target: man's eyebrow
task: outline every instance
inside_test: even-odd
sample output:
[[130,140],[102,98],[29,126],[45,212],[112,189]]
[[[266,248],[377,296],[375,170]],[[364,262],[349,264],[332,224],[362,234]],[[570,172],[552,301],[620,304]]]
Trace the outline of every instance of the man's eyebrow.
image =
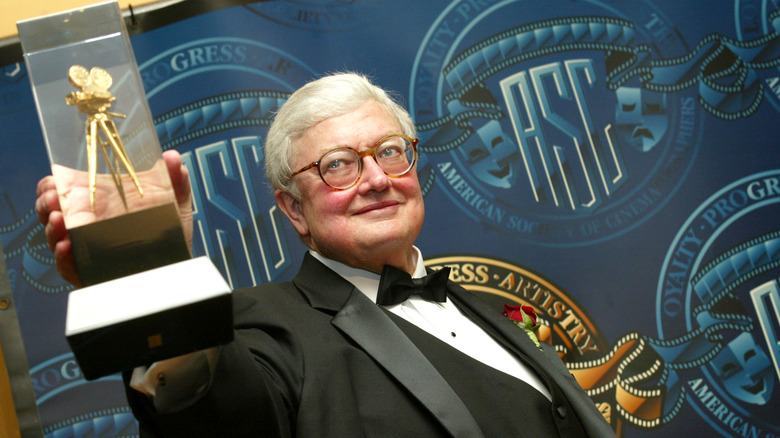
[[[377,137],[375,141],[372,142],[370,147],[365,149],[369,149],[377,145],[379,141],[387,137],[395,135],[404,135],[397,130],[393,130],[386,133]],[[357,148],[350,144],[343,143],[339,143],[325,150],[323,153],[326,153],[335,149],[344,148],[349,148],[359,152]]]

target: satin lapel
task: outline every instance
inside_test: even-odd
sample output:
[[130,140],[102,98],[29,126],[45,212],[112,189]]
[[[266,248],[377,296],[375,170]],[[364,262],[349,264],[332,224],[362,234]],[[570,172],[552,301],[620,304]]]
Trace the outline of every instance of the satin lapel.
[[307,252],[304,257],[298,273],[292,281],[313,308],[335,315],[343,306],[349,297],[353,286],[347,281],[319,261]]
[[482,433],[476,422],[464,404],[433,366],[382,310],[355,288],[344,306],[333,320],[333,324],[359,345],[392,375],[424,405],[454,437],[483,437]]

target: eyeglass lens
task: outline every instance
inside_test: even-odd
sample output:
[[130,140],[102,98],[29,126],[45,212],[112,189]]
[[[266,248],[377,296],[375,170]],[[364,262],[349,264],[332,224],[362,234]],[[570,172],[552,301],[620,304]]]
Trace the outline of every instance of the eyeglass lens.
[[362,157],[373,150],[373,156],[376,162],[385,173],[391,176],[398,176],[407,172],[413,164],[414,158],[414,149],[410,141],[403,137],[397,136],[392,136],[385,139],[373,149],[360,154],[351,148],[341,148],[330,151],[321,158],[319,165],[319,171],[324,181],[333,188],[346,188],[352,186],[359,178],[362,171]]

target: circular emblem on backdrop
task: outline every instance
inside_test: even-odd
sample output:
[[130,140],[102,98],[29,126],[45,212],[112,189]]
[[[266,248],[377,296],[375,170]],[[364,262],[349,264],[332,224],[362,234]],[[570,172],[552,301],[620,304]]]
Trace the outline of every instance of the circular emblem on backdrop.
[[[432,269],[451,268],[450,278],[478,296],[501,313],[505,304],[515,305],[519,304],[532,306],[536,311],[542,323],[537,333],[539,340],[554,346],[566,364],[587,363],[593,359],[600,358],[606,354],[608,346],[601,332],[586,312],[564,291],[552,282],[525,267],[510,262],[488,257],[459,254],[442,256],[426,260],[426,266]],[[622,430],[621,419],[616,415],[612,415],[614,407],[614,397],[607,392],[599,391],[595,385],[589,386],[587,382],[598,380],[591,377],[590,379],[578,379],[594,401],[597,407],[617,432]]]
[[654,60],[678,57],[690,51],[671,22],[648,1],[633,3],[620,10],[605,2],[539,2],[490,0],[479,2],[456,1],[443,11],[428,31],[415,59],[410,88],[410,109],[418,125],[423,155],[420,168],[422,184],[436,184],[472,219],[515,238],[537,244],[567,247],[607,240],[635,228],[661,208],[685,178],[698,149],[703,115],[695,87],[681,83],[652,84],[646,81],[663,73]]
[[749,176],[724,187],[699,206],[680,229],[667,254],[658,283],[656,312],[659,338],[668,342],[656,350],[671,371],[666,387],[667,403],[671,403],[672,393],[685,398],[698,414],[723,436],[780,436],[780,424],[777,420],[777,403],[780,396],[780,332],[777,328],[780,320],[780,235],[776,224],[780,209],[780,171],[775,170]]
[[[767,38],[777,34],[780,27],[780,20],[778,20],[778,2],[766,0],[735,0],[735,6],[737,38],[743,41],[748,41],[763,38]],[[758,72],[757,77],[747,79],[762,85],[763,95],[780,112],[780,68],[776,66]]]

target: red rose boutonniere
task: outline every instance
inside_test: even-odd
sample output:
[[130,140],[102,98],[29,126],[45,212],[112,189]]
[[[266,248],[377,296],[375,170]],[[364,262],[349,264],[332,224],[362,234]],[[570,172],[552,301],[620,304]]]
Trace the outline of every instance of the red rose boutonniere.
[[541,350],[540,342],[535,332],[539,328],[541,324],[534,310],[531,306],[520,305],[514,306],[505,304],[503,314],[509,318],[516,325],[524,330],[535,345]]

